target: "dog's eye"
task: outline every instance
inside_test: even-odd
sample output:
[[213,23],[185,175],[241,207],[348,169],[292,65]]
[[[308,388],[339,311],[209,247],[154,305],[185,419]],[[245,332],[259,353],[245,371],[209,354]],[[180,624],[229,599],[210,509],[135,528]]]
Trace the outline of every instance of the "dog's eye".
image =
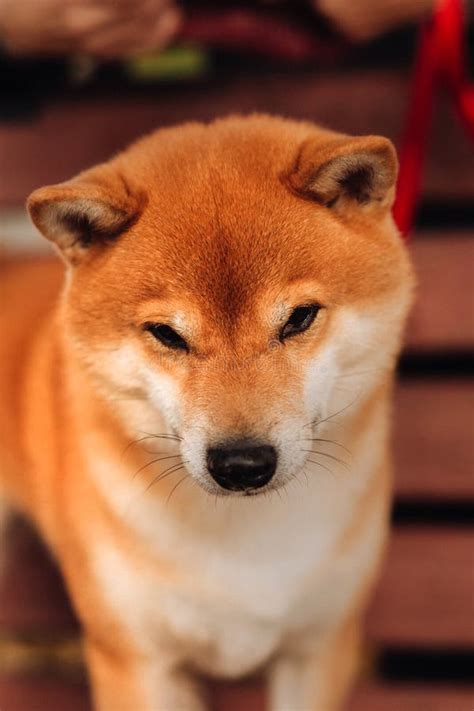
[[280,340],[284,340],[287,338],[307,330],[314,321],[321,307],[315,304],[303,305],[295,308],[287,321],[281,330],[280,335]]
[[185,340],[172,328],[165,324],[146,323],[144,327],[145,330],[149,332],[166,347],[176,350],[183,350],[187,352],[189,351],[189,347]]

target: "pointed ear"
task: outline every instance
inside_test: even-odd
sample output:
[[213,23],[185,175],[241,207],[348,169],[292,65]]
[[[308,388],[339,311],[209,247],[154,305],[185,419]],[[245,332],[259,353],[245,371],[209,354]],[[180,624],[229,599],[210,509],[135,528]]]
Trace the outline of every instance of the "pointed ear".
[[80,174],[72,180],[56,185],[43,187],[33,192],[28,198],[27,207],[32,221],[44,236],[55,243],[68,262],[76,263],[91,245],[106,243],[116,238],[123,232],[138,218],[144,202],[141,196],[133,195],[121,175],[107,163]]
[[320,138],[308,140],[302,145],[293,169],[287,176],[287,182],[294,193],[328,207],[340,211],[349,205],[390,207],[393,201],[398,168],[398,163],[395,149],[392,143],[386,138],[376,136],[354,137],[339,136],[323,142]]

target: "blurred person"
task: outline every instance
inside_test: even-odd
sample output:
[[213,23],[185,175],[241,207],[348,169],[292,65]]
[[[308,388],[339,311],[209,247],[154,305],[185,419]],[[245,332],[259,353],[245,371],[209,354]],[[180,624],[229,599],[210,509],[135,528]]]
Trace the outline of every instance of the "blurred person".
[[367,41],[406,24],[418,22],[424,18],[430,16],[435,4],[435,0],[313,0],[314,7],[329,19],[346,35],[354,41]]
[[17,55],[82,53],[107,58],[113,58],[163,48],[173,40],[180,27],[182,19],[181,11],[173,0],[0,0],[0,46],[12,55]]

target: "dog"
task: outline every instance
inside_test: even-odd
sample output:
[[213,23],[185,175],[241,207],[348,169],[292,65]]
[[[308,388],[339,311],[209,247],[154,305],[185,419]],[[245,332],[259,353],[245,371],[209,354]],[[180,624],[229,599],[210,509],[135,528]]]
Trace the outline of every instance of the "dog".
[[1,412],[2,502],[32,519],[59,564],[82,627],[95,707],[99,711],[204,711],[203,677],[236,678],[260,671],[266,679],[270,711],[332,711],[342,707],[357,667],[361,620],[377,574],[387,534],[391,492],[389,428],[393,376],[414,283],[408,255],[391,216],[397,172],[396,152],[388,139],[374,136],[350,137],[309,124],[259,114],[161,129],[143,138],[122,153],[64,183],[37,189],[27,200],[32,222],[56,247],[63,260],[2,261]]

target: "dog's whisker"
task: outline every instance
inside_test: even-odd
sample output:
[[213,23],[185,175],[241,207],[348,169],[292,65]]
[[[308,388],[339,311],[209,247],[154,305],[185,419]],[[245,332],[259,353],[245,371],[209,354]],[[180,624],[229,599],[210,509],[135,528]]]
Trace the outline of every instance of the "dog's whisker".
[[334,440],[322,438],[302,438],[302,441],[318,442],[327,443],[333,444],[334,446],[338,446],[350,455],[351,455],[351,453],[349,449],[340,443]]
[[345,411],[350,407],[355,404],[360,395],[357,395],[355,399],[336,412],[323,419],[311,421],[303,427],[307,427],[311,426],[315,427],[319,425],[329,421],[340,414],[341,414]]
[[[168,439],[176,441],[180,441],[180,438],[173,436],[175,435],[171,435],[157,434],[158,435],[150,434],[145,434],[145,435],[128,443],[124,449],[121,456],[124,456],[128,450],[132,447],[141,443],[147,440],[156,438],[161,439]],[[161,453],[159,452],[148,452],[151,453]],[[144,451],[149,451],[148,449]]]
[[349,464],[343,460],[335,456],[328,453],[314,450],[309,450],[303,449],[302,451],[307,453],[316,454],[330,459],[336,462],[342,466],[347,469],[349,469]]
[[169,494],[167,498],[166,503],[168,505],[171,498],[174,492],[177,490],[181,483],[183,483],[188,477],[187,473],[186,475],[181,478],[174,486]]
[[151,438],[149,437],[151,436],[143,436],[128,443],[124,449],[121,456],[124,456],[129,449],[134,446],[139,444],[144,441]]
[[[179,463],[173,465],[166,470],[158,476],[153,479],[148,485],[142,495],[145,495],[153,486],[169,476],[177,472],[184,467],[185,462]],[[130,502],[129,508],[132,504]]]
[[280,488],[276,488],[273,490],[277,493],[280,500],[281,502],[282,500],[282,498],[281,493],[279,489]]
[[147,448],[143,447],[142,446],[142,450],[147,453],[156,455],[157,454],[166,454],[170,451],[168,450],[151,450]]
[[[302,474],[304,474],[306,483],[306,486],[309,487],[309,482],[308,475],[305,468],[303,466],[303,469],[301,471]],[[299,476],[298,475],[295,477],[298,482],[302,485],[302,482]]]
[[140,473],[146,469],[148,467],[152,465],[160,462],[166,460],[174,458],[181,457],[180,453],[174,455],[169,455],[152,460],[149,462],[140,467],[134,474],[132,478],[135,479],[138,475]]
[[175,473],[184,467],[185,462],[181,462],[173,465],[167,469],[162,473],[154,478],[147,486],[144,493],[148,492],[152,487],[160,482],[169,476]]
[[178,435],[177,435],[170,433],[151,433],[144,431],[140,431],[141,434],[146,435],[146,437],[150,438],[165,439],[172,439],[178,441],[182,441],[183,438]]
[[308,459],[307,462],[307,463],[314,464],[322,468],[334,477],[335,475],[334,471],[324,465],[319,462],[312,460]]

